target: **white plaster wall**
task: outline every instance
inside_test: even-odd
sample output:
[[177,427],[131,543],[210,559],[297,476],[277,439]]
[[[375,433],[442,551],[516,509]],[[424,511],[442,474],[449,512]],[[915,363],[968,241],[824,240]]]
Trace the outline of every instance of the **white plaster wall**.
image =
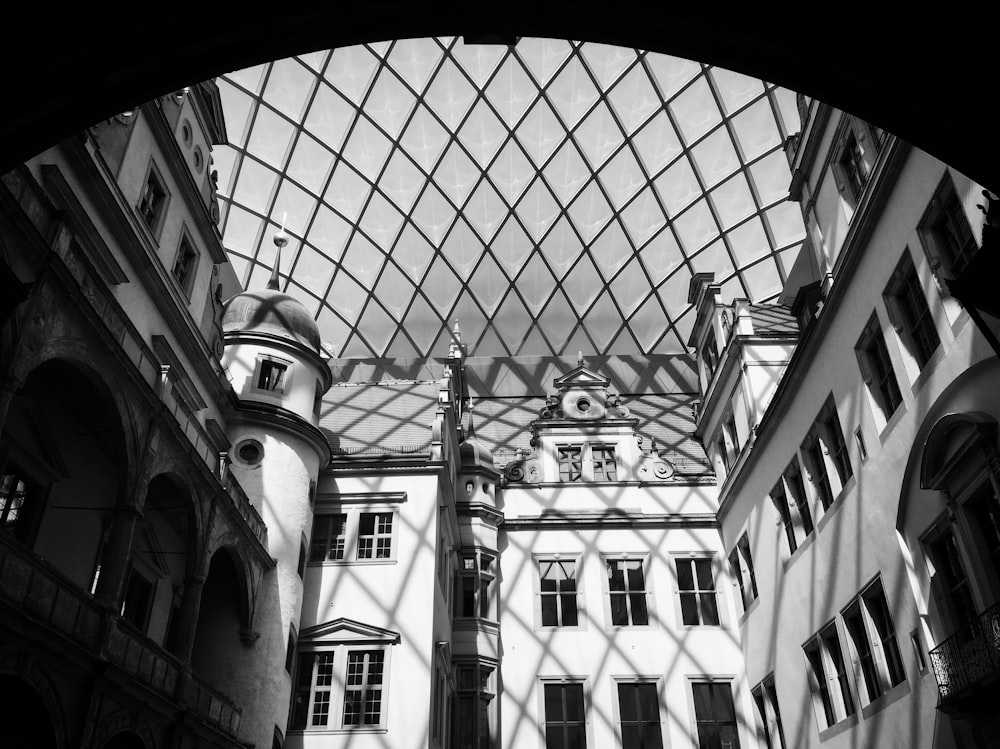
[[[664,745],[677,749],[696,746],[688,677],[701,676],[734,677],[734,698],[740,718],[750,717],[749,694],[742,676],[743,663],[728,574],[724,567],[718,531],[710,528],[507,530],[501,565],[501,627],[503,643],[501,717],[501,747],[544,747],[541,677],[567,676],[586,680],[588,746],[609,747],[619,745],[620,730],[616,724],[617,694],[614,677],[645,676],[661,680],[661,716]],[[654,592],[649,626],[611,627],[606,588],[606,573],[601,553],[649,554],[647,586]],[[715,554],[718,597],[722,626],[681,627],[672,554],[709,553]],[[579,559],[580,626],[576,628],[541,627],[537,604],[537,556],[557,553]],[[741,729],[741,746],[754,747],[748,731]]]
[[[927,270],[916,226],[946,169],[943,164],[915,150],[909,156],[824,342],[813,358],[793,397],[785,401],[778,428],[755,446],[757,460],[721,516],[726,549],[731,549],[742,531],[748,528],[760,599],[742,621],[743,640],[754,645],[747,650],[749,683],[753,685],[773,670],[788,745],[799,747],[820,746],[818,727],[810,700],[802,644],[839,613],[872,578],[881,574],[907,679],[878,705],[821,743],[825,747],[949,745],[950,739],[940,727],[944,717],[935,710],[937,691],[932,672],[919,673],[908,633],[919,625],[917,609],[896,535],[897,506],[903,474],[924,414],[945,387],[968,365],[986,355],[986,348],[963,313],[951,323],[935,286],[928,288],[928,302],[936,317],[942,346],[912,386],[901,365],[898,339],[892,335],[881,294],[905,247],[910,247],[919,274]],[[796,451],[830,393],[835,402],[855,475],[825,517],[813,491],[809,493],[816,530],[789,561],[784,535],[767,494]],[[904,403],[884,426],[874,417],[853,348],[873,311],[880,316]],[[863,465],[853,433],[860,426],[870,456]],[[967,180],[955,178],[960,195],[970,192]],[[975,216],[970,216],[977,237],[979,230]]]
[[[441,630],[440,619],[435,632],[435,617],[441,614],[435,593],[437,543],[439,536],[439,479],[437,475],[402,475],[343,478],[322,477],[317,496],[317,508],[320,512],[324,502],[336,502],[340,494],[387,493],[406,493],[406,500],[397,505],[394,562],[308,564],[305,577],[305,595],[300,630],[344,617],[400,633],[400,644],[390,646],[383,696],[387,722],[385,731],[354,730],[289,733],[285,744],[290,749],[318,747],[325,749],[386,749],[424,749],[429,745],[434,643]],[[372,500],[377,507],[386,506],[383,497]],[[330,707],[332,712],[343,709],[342,704]]]

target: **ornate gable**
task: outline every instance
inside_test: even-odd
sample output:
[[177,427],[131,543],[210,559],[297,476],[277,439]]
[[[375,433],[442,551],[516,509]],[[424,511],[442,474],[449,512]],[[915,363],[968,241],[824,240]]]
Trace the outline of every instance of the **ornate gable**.
[[309,640],[318,641],[344,643],[354,642],[396,644],[400,643],[400,634],[394,631],[366,624],[346,618],[341,618],[311,627],[303,630],[299,635],[298,641],[302,643]]

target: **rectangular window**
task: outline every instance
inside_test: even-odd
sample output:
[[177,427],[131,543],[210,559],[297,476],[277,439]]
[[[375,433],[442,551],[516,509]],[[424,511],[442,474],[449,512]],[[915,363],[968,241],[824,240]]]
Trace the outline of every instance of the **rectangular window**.
[[612,624],[616,626],[645,625],[649,623],[647,592],[642,559],[609,558],[605,560],[608,578],[611,618]]
[[578,591],[576,575],[576,562],[564,560],[539,560],[539,570],[541,622],[543,627],[578,626]]
[[882,331],[876,318],[872,317],[856,348],[856,353],[863,378],[874,401],[884,420],[888,421],[901,403],[902,399],[898,384],[889,356]]
[[158,232],[167,202],[167,193],[154,167],[151,165],[147,178],[139,198],[137,209],[139,214],[147,226],[154,234]]
[[387,559],[391,557],[393,512],[382,512],[380,513],[361,513],[359,525],[358,552],[358,559]]
[[377,725],[381,722],[382,704],[382,683],[384,659],[384,652],[380,650],[371,651],[353,651],[348,653],[347,672],[345,691],[343,725],[348,726]]
[[10,533],[22,541],[26,541],[28,523],[27,514],[30,509],[30,502],[33,487],[28,480],[12,462],[8,462],[5,473],[0,476],[0,532]]
[[881,582],[877,580],[866,588],[859,596],[846,607],[842,614],[866,688],[867,702],[872,702],[891,688],[904,680],[905,676],[893,626]]
[[826,464],[823,447],[817,435],[813,435],[807,441],[804,447],[804,452],[810,468],[812,481],[821,504],[824,510],[828,510],[833,503],[834,497]]
[[456,598],[458,609],[456,613],[457,617],[470,618],[475,617],[487,619],[496,619],[492,614],[492,588],[495,577],[495,555],[484,551],[475,551],[461,555],[457,583],[458,589]]
[[952,528],[945,524],[925,541],[933,567],[931,583],[945,625],[952,634],[976,617],[976,610],[968,577],[965,572],[959,549]]
[[905,250],[903,258],[895,270],[884,294],[886,304],[894,325],[899,332],[902,343],[913,357],[919,369],[923,369],[940,342],[936,327],[925,295],[908,250]]
[[259,363],[259,367],[256,380],[256,389],[279,393],[284,391],[285,378],[288,367],[287,364],[278,362],[271,359],[261,359]]
[[316,516],[314,522],[311,548],[309,562],[339,561],[345,558],[347,514],[326,514]]
[[744,610],[758,597],[758,593],[749,542],[748,536],[745,531],[739,539],[736,546],[729,555],[729,561],[735,577],[739,586]]
[[860,198],[869,177],[868,170],[860,144],[853,131],[848,134],[845,141],[838,161],[844,178],[846,188],[849,192],[849,198],[855,206]]
[[197,264],[198,255],[186,233],[182,238],[174,264],[172,274],[185,295],[190,295]]
[[615,450],[614,446],[600,445],[595,445],[591,447],[591,454],[593,470],[594,481],[617,481],[617,475]]
[[705,367],[707,383],[711,381],[719,362],[719,358],[717,342],[714,330],[710,329],[708,333],[704,344],[701,351],[701,357]]
[[965,211],[959,199],[950,176],[945,178],[919,224],[919,230],[931,260],[932,267],[938,267],[947,278],[957,278],[977,251],[978,246]]
[[823,728],[829,727],[837,722],[829,687],[821,646],[818,638],[812,640],[805,645],[804,650],[813,678],[813,682],[819,702],[823,711]]
[[781,524],[782,524],[789,550],[789,554],[793,554],[797,550],[798,546],[795,524],[789,504],[784,486],[784,479],[780,477],[769,495],[779,515]]
[[675,559],[682,621],[684,625],[720,625],[716,590],[714,582],[713,562],[712,558],[693,558],[681,559]]
[[145,632],[149,617],[154,591],[154,584],[134,569],[129,569],[120,614],[122,618],[129,622],[141,632]]
[[728,682],[713,681],[709,682],[692,682],[692,688],[699,749],[739,749],[740,744],[731,687]]
[[814,529],[812,518],[801,470],[797,459],[793,458],[786,470],[785,474],[786,488],[794,505],[795,511],[798,516],[802,532],[806,536],[810,535]]
[[619,682],[617,686],[618,696],[619,718],[623,749],[662,749],[662,734],[660,720],[658,691],[656,682]]
[[310,564],[333,562],[367,561],[376,562],[394,559],[393,535],[395,531],[394,510],[366,511],[353,509],[344,512],[317,512],[314,519],[308,560]]
[[572,446],[558,446],[559,478],[561,482],[582,482],[582,446],[578,445]]
[[544,683],[544,705],[545,749],[586,749],[586,725],[583,684],[578,682],[570,683]]
[[294,626],[290,626],[286,648],[285,670],[291,675],[294,659],[296,643],[296,634]]
[[494,749],[495,728],[494,701],[495,694],[493,683],[495,666],[482,662],[456,665],[457,683],[457,711],[456,722],[457,746],[463,749]]
[[773,677],[769,676],[752,690],[752,695],[759,718],[759,726],[758,735],[766,749],[785,749],[786,745],[783,734],[783,730]]
[[969,514],[973,531],[978,537],[979,547],[985,568],[993,575],[995,585],[1000,585],[1000,501],[992,483],[988,480],[977,488],[963,506]]

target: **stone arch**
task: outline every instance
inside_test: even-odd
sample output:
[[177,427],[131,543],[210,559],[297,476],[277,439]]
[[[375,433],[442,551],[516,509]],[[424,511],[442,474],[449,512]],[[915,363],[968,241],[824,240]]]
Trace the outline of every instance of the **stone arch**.
[[54,692],[41,675],[29,673],[25,676],[0,671],[0,723],[2,727],[5,745],[36,747],[40,749],[62,749],[67,743],[63,734],[61,715]]
[[202,591],[201,602],[191,658],[192,669],[212,683],[221,684],[232,674],[240,659],[245,658],[244,641],[247,637],[250,618],[250,602],[246,561],[234,546],[220,546],[212,555]]
[[199,496],[184,475],[190,472],[190,468],[180,461],[171,461],[165,464],[158,464],[150,476],[142,492],[141,509],[144,516],[150,512],[167,513],[172,527],[186,542],[189,548],[185,568],[185,575],[196,575],[202,570],[205,559],[206,534],[203,504],[199,500]]
[[95,732],[93,740],[91,745],[99,749],[157,749],[157,744],[154,733],[147,721],[133,711],[123,709],[115,712],[102,721]]
[[997,452],[997,440],[998,426],[996,418],[984,412],[947,413],[935,422],[923,445],[920,469],[920,486],[925,489],[946,490],[949,476],[964,459],[978,457],[984,462]]
[[132,421],[117,388],[105,382],[90,362],[65,355],[42,359],[27,372],[12,399],[0,436],[0,452],[5,458],[4,472],[15,476],[23,488],[25,510],[14,530],[15,535],[86,590],[91,586],[115,508],[126,497],[133,465],[128,448],[134,434],[129,427]]

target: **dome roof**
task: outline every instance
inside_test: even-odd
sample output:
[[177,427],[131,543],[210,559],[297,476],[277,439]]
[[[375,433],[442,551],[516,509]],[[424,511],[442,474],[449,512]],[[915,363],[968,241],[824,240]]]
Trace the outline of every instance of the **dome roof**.
[[237,332],[254,332],[272,335],[306,346],[316,353],[320,353],[320,335],[318,325],[301,302],[289,295],[275,289],[267,289],[243,292],[231,298],[226,304],[223,316],[222,327],[225,334]]

